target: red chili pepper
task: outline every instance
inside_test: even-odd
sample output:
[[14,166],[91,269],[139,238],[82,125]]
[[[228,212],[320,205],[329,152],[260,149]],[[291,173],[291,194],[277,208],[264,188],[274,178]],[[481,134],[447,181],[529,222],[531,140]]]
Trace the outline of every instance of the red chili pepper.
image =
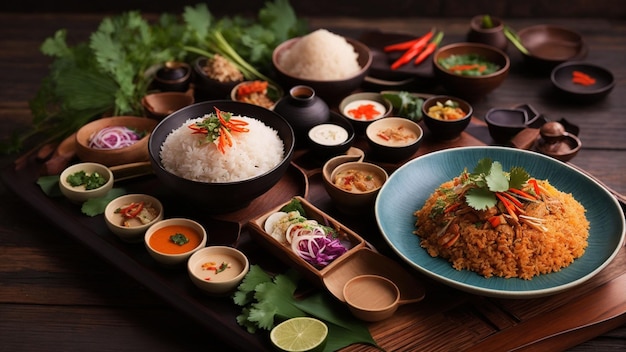
[[443,38],[444,34],[441,30],[430,43],[429,42],[425,49],[418,56],[415,60],[414,63],[416,65],[420,64],[423,61],[431,54],[434,52]]
[[383,49],[386,52],[406,50],[410,49],[414,46],[418,46],[423,43],[422,47],[431,39],[434,34],[435,30],[433,29],[421,37],[410,40],[403,42],[398,43],[385,46]]
[[144,206],[144,202],[142,201],[140,202],[134,202],[132,203],[128,206],[124,208],[120,211],[124,217],[129,218],[133,218],[137,216],[142,210]]
[[414,57],[418,55],[420,51],[424,50],[428,43],[428,40],[431,39],[435,32],[435,30],[433,29],[425,35],[413,41],[402,56],[395,61],[391,66],[391,69],[394,70],[410,62]]

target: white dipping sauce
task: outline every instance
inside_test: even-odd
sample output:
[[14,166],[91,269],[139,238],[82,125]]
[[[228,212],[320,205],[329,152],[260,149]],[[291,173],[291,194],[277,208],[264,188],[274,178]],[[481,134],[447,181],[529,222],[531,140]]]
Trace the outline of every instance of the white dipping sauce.
[[322,145],[331,146],[338,145],[344,142],[349,138],[348,133],[346,129],[338,125],[332,124],[321,124],[314,127],[310,130],[308,134],[310,139],[316,143]]

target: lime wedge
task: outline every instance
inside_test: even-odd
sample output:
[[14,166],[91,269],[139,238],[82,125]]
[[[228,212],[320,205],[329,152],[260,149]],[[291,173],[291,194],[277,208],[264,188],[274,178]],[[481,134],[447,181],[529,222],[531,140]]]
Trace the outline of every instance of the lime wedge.
[[328,328],[325,323],[317,319],[308,317],[295,317],[287,320],[279,324],[272,329],[270,333],[270,338],[275,347],[282,351],[292,352],[313,351],[323,351],[328,333]]

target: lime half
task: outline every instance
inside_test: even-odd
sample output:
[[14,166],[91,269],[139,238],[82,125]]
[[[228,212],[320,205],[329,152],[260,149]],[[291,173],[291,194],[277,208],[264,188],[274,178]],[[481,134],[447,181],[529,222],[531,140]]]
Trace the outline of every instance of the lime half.
[[328,328],[325,323],[317,319],[308,317],[295,317],[287,320],[279,324],[272,329],[270,333],[270,338],[275,347],[282,351],[294,352],[311,351],[323,351],[328,333]]

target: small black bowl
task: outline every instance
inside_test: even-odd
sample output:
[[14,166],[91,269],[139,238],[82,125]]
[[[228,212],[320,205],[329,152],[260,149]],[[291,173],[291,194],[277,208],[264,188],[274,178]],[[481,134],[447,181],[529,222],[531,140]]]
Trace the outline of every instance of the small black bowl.
[[527,127],[528,120],[527,111],[523,109],[514,109],[492,108],[487,113],[485,116],[485,121],[487,124],[490,135],[495,141],[500,143],[508,141],[521,131]]
[[[597,65],[581,62],[566,62],[555,67],[551,74],[551,80],[558,93],[564,98],[573,102],[585,103],[597,101],[607,96],[612,90],[615,84],[614,77],[610,71]],[[581,72],[593,78],[595,82],[589,85],[585,85],[574,83],[573,78],[574,72]]]
[[[307,135],[307,140],[309,148],[314,155],[325,158],[343,154],[353,145],[356,133],[354,128],[348,119],[335,112],[331,111],[329,114],[329,119],[327,123],[317,125],[310,129]],[[324,142],[320,140],[321,135],[329,135],[338,137],[337,141],[327,140]],[[326,133],[322,130],[329,125],[331,125],[335,127],[339,133],[330,132]],[[338,134],[344,135],[345,139],[338,136]],[[319,135],[316,139],[315,134]]]
[[[286,120],[273,111],[251,104],[226,100],[217,100],[198,103],[183,108],[168,116],[159,123],[150,135],[148,148],[153,171],[161,183],[173,193],[178,198],[184,198],[186,204],[190,202],[199,206],[208,213],[223,213],[244,208],[253,200],[267,192],[280,180],[287,170],[293,155],[295,138],[293,130]],[[244,180],[229,182],[202,182],[190,180],[174,174],[164,168],[160,155],[161,148],[168,135],[189,119],[196,118],[215,111],[215,107],[223,111],[260,120],[266,125],[277,131],[278,135],[283,142],[283,160],[272,169],[260,175]]]
[[[470,124],[473,113],[473,107],[466,101],[456,97],[445,95],[436,95],[425,100],[422,106],[423,119],[426,126],[435,139],[446,140],[456,139]],[[443,120],[431,117],[428,113],[430,107],[435,105],[438,103],[444,104],[447,100],[450,100],[458,103],[460,108],[466,113],[463,118],[454,120]]]

